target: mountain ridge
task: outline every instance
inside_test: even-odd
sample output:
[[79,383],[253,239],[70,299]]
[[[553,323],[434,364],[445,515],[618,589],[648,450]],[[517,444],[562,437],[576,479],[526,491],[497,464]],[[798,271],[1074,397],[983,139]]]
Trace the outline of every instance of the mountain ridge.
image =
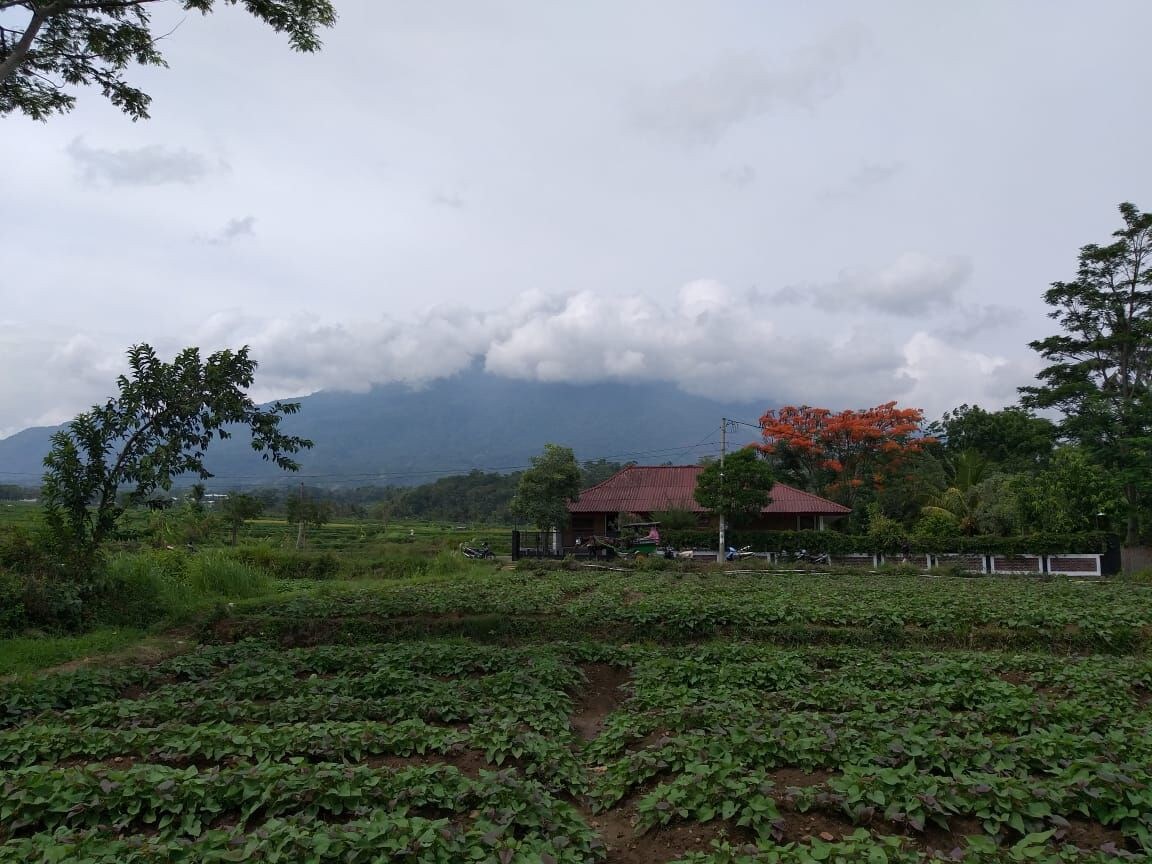
[[[719,427],[722,416],[754,420],[768,407],[765,403],[728,402],[682,393],[672,384],[608,382],[586,384],[511,380],[472,369],[416,389],[399,384],[378,385],[365,392],[323,391],[288,401],[300,402],[301,412],[283,418],[283,431],[315,440],[315,449],[299,454],[300,473],[281,472],[249,449],[246,431],[210,446],[205,463],[215,477],[207,483],[214,488],[269,484],[307,479],[317,485],[410,485],[471,470],[510,471],[526,466],[548,441],[572,447],[580,461],[602,458],[619,461],[691,463],[718,451]],[[0,482],[29,483],[38,481],[55,427],[32,427],[0,441]],[[754,439],[753,434],[730,436],[733,447]]]

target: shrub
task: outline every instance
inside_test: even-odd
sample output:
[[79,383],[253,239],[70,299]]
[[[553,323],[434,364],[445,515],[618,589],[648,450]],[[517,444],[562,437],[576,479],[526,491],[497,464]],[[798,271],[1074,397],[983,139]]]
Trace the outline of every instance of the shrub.
[[9,638],[23,631],[29,625],[24,606],[24,580],[16,574],[0,571],[0,638]]
[[338,574],[340,567],[340,560],[332,552],[305,552],[285,550],[279,550],[261,546],[242,546],[231,549],[228,554],[237,561],[263,570],[275,579],[309,579],[318,580],[334,578]]
[[109,560],[104,572],[96,581],[95,617],[104,623],[122,626],[146,627],[170,617],[179,617],[194,605],[195,597],[188,581],[188,554],[177,550],[155,550],[131,554],[122,553]]

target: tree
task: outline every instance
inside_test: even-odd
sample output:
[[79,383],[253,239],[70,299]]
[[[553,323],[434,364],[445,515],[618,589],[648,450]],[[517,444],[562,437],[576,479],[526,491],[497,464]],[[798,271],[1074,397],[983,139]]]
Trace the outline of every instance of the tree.
[[634,462],[620,463],[601,458],[594,461],[590,460],[584,462],[581,468],[581,478],[582,488],[589,488],[612,477],[628,465],[634,465]]
[[774,483],[772,467],[753,447],[747,447],[726,455],[722,465],[719,461],[707,465],[698,475],[694,496],[697,502],[705,508],[722,516],[727,523],[734,525],[745,524],[755,518],[771,501],[770,493]]
[[[164,36],[152,33],[151,8],[158,0],[0,0],[0,116],[18,111],[34,119],[44,120],[54,113],[66,113],[75,106],[75,98],[65,87],[98,86],[109,101],[134,120],[147,118],[151,97],[125,80],[123,74],[132,63],[143,66],[167,66],[156,44]],[[242,7],[278,32],[287,33],[291,47],[300,52],[314,52],[322,46],[317,31],[335,24],[336,14],[331,0],[219,0],[223,4]],[[183,9],[206,15],[215,10],[216,0],[177,0]],[[23,12],[19,24],[13,18]]]
[[306,544],[306,530],[309,526],[318,528],[330,521],[333,509],[331,501],[313,496],[307,497],[301,496],[288,499],[286,506],[286,517],[288,524],[298,524],[296,548],[301,550]]
[[1126,202],[1119,207],[1124,226],[1112,234],[1115,242],[1103,246],[1091,244],[1080,249],[1077,276],[1072,282],[1054,282],[1043,297],[1053,311],[1048,315],[1060,324],[1064,332],[1029,343],[1050,365],[1038,373],[1039,385],[1021,388],[1023,404],[1036,408],[1055,408],[1063,414],[1059,426],[1062,437],[1079,444],[1120,483],[1126,506],[1128,544],[1139,541],[1141,503],[1152,485],[1152,288],[1152,213],[1144,213]]
[[898,409],[893,401],[873,408],[835,412],[822,408],[788,406],[766,412],[760,419],[763,441],[757,448],[771,457],[782,473],[805,488],[831,495],[852,507],[860,488],[868,484],[875,488],[883,486],[886,474],[899,464],[903,456],[918,452],[933,439],[921,434],[922,409]]
[[1057,432],[1055,424],[1050,420],[1036,416],[1026,408],[1015,406],[992,412],[964,403],[928,426],[926,432],[938,441],[946,454],[957,454],[972,450],[985,460],[1009,472],[1032,470],[1047,461],[1055,446]]
[[130,502],[141,502],[158,489],[170,490],[174,477],[190,473],[203,480],[212,476],[204,464],[205,450],[213,439],[231,437],[230,426],[243,425],[250,429],[252,448],[284,470],[297,470],[298,464],[289,456],[313,445],[309,440],[283,434],[278,427],[283,416],[299,411],[298,403],[275,403],[268,407],[257,407],[244,391],[251,386],[257,363],[249,357],[248,349],[218,351],[203,362],[197,348],[185,348],[171,363],[162,362],[151,347],[143,344],[128,349],[130,375],[117,378],[119,395],[81,414],[53,436],[41,489],[47,525],[60,548],[79,569],[90,567],[123,511],[116,495],[121,485],[131,485]]
[[568,518],[567,503],[578,499],[581,486],[581,473],[572,449],[549,443],[544,446],[543,452],[532,459],[532,467],[524,471],[520,478],[516,494],[512,502],[512,510],[543,531],[565,524]]
[[1018,507],[1019,518],[1025,530],[1045,532],[1086,532],[1106,527],[1114,515],[1124,510],[1118,504],[1115,484],[1101,466],[1095,463],[1083,447],[1067,446],[1058,449],[1047,467],[1034,475],[1018,475],[1012,485]]
[[926,515],[950,516],[955,519],[959,532],[968,536],[986,532],[988,520],[989,499],[1004,493],[1000,483],[990,483],[989,462],[975,450],[967,450],[957,454],[948,461],[949,484],[946,489],[930,498],[922,513]]
[[250,495],[238,493],[231,493],[221,502],[219,510],[224,520],[231,527],[231,545],[236,546],[239,529],[249,520],[257,518],[263,513],[264,505],[260,500]]

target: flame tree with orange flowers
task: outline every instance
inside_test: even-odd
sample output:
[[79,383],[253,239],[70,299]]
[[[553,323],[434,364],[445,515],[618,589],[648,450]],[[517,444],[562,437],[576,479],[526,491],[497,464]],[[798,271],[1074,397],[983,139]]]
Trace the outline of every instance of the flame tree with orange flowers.
[[923,410],[914,408],[900,408],[892,401],[867,409],[835,412],[822,408],[788,406],[766,412],[760,419],[763,441],[758,448],[772,459],[781,473],[811,491],[822,493],[853,507],[861,487],[882,488],[886,479],[908,454],[916,453],[935,440],[922,434]]

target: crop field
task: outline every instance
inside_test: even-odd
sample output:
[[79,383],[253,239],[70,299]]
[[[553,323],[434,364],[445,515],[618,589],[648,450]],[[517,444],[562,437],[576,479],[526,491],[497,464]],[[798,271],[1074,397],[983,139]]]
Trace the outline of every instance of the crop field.
[[1131,586],[900,577],[493,572],[419,584],[340,588],[249,604],[204,626],[199,650],[152,665],[85,669],[0,684],[0,862],[58,861],[493,862],[497,864],[758,864],[762,862],[1090,862],[1147,860],[1152,844],[1152,664],[1147,655],[1152,594]]

